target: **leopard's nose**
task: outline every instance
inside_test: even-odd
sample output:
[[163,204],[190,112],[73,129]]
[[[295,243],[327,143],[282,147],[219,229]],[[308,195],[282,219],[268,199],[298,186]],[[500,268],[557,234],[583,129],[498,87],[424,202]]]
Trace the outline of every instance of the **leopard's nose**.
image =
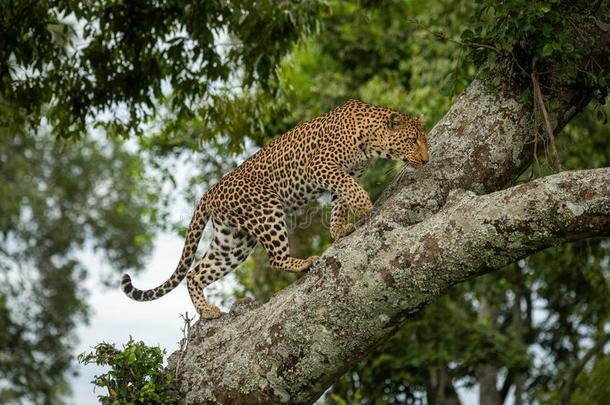
[[420,152],[420,160],[423,166],[424,165],[429,161],[429,154],[426,152],[428,151],[424,151]]

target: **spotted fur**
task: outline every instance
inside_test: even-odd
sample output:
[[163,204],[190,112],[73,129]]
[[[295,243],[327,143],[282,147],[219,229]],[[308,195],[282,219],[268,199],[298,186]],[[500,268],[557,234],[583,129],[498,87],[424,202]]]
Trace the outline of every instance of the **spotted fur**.
[[[426,137],[422,126],[424,117],[414,118],[387,108],[351,100],[326,114],[298,125],[260,150],[233,171],[225,176],[202,197],[191,220],[181,258],[176,270],[166,282],[154,289],[142,290],[134,288],[128,275],[123,276],[122,289],[132,299],[142,301],[157,299],[175,288],[186,276],[189,293],[198,312],[204,318],[216,318],[221,314],[218,308],[206,302],[203,291],[205,287],[235,268],[247,258],[257,243],[261,243],[268,255],[272,267],[291,272],[301,272],[310,267],[317,257],[302,259],[290,257],[285,213],[295,210],[318,198],[322,192],[329,191],[332,196],[332,205],[330,231],[334,240],[351,233],[355,227],[347,221],[348,211],[360,217],[370,213],[372,204],[367,193],[357,182],[372,157],[397,159],[417,167],[428,162]],[[190,269],[203,229],[211,217],[214,230],[214,237],[204,257],[194,268]]]

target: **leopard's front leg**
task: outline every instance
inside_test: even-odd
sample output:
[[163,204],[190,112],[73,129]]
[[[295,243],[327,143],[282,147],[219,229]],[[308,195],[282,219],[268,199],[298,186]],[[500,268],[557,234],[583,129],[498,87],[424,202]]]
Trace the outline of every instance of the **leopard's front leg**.
[[[323,188],[338,196],[356,216],[367,216],[372,210],[372,203],[366,191],[347,173],[336,163],[320,159],[311,165],[310,174],[317,183]],[[338,206],[337,216],[342,215],[342,210]]]
[[349,206],[339,195],[333,194],[332,199],[332,208],[330,222],[330,229],[331,237],[336,240],[345,236],[353,232],[355,229],[354,225],[348,222],[348,216]]

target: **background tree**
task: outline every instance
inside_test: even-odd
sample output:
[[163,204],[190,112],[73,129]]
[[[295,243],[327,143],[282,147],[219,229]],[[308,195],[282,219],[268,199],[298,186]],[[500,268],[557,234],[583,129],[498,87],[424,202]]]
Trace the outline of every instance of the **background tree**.
[[114,142],[102,143],[87,139],[76,145],[58,145],[49,134],[14,136],[3,131],[0,140],[0,192],[4,196],[0,202],[0,267],[2,271],[2,284],[0,288],[0,376],[4,382],[0,390],[0,402],[57,403],[69,391],[65,378],[74,361],[75,326],[88,320],[87,291],[80,285],[90,269],[79,253],[86,249],[102,253],[115,268],[140,269],[144,258],[151,248],[154,231],[163,218],[159,199],[156,195],[156,181],[146,175],[147,170],[140,157],[126,151],[124,147]]
[[[0,4],[0,187],[6,197],[0,204],[2,287],[0,292],[1,336],[0,375],[3,381],[0,402],[57,403],[69,391],[64,378],[73,361],[74,327],[87,319],[86,293],[77,287],[86,275],[87,265],[78,258],[78,252],[88,248],[105,253],[114,270],[139,269],[151,245],[152,236],[159,225],[167,225],[159,182],[164,174],[160,156],[173,153],[172,128],[182,130],[184,121],[196,115],[219,129],[207,136],[208,141],[228,127],[225,108],[231,101],[226,89],[233,86],[270,87],[278,59],[309,25],[318,6],[316,2],[269,4],[246,2],[195,2],[179,1],[143,2],[21,1],[3,0]],[[52,135],[72,140],[81,138],[94,127],[101,127],[116,139],[142,132],[144,124],[153,117],[171,124],[154,144],[142,139],[143,148],[136,153],[127,152],[118,140],[82,140],[77,144],[53,141]],[[203,140],[191,138],[189,145],[197,150]],[[146,159],[145,149],[152,151],[158,158]],[[233,112],[240,114],[235,103]]]
[[167,102],[171,108],[173,126],[179,126],[183,119],[198,115],[223,128],[225,101],[222,90],[228,86],[268,86],[274,75],[274,68],[280,58],[303,31],[312,25],[319,6],[316,1],[274,3],[270,2],[164,0],[152,3],[145,1],[111,1],[97,2],[62,0],[40,2],[4,0],[2,4],[2,44],[0,48],[0,94],[8,116],[4,123],[27,123],[35,127],[43,116],[51,123],[53,134],[65,137],[80,137],[88,126],[100,126],[116,134],[142,133],[141,123],[153,116],[162,102]]

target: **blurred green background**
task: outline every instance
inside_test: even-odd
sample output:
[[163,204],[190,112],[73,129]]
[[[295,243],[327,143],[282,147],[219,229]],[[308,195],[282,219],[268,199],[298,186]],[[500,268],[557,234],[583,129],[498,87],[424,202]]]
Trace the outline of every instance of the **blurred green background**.
[[[501,55],[486,53],[484,58],[463,43],[467,38],[519,34],[515,42],[530,38],[534,51],[547,58],[567,57],[561,38],[560,1],[503,1],[490,10],[492,2],[445,0],[254,2],[238,1],[0,1],[0,292],[0,403],[55,403],[68,401],[70,372],[75,370],[76,327],[88,321],[88,292],[78,286],[101,271],[81,257],[84,250],[104,256],[112,268],[102,275],[114,289],[121,271],[142,269],[158,231],[184,233],[187,223],[171,220],[171,207],[179,200],[193,206],[200,194],[249,154],[299,122],[326,112],[351,97],[425,116],[428,130],[447,112],[455,98],[484,65],[493,65]],[[605,343],[610,339],[610,240],[597,238],[551,249],[453,289],[449,294],[436,300],[381,347],[337,381],[321,401],[334,404],[460,403],[458,392],[480,387],[482,403],[556,403],[567,394],[575,404],[601,403],[610,396],[610,358]],[[610,129],[606,123],[605,82],[597,78],[596,99],[564,129],[557,143],[562,164],[567,170],[609,166]],[[228,301],[248,295],[263,302],[297,276],[270,271],[265,253],[259,248],[236,272],[233,292],[215,298]],[[295,227],[290,240],[295,257],[320,253],[332,243],[322,219],[329,209],[325,205],[307,228]],[[395,162],[375,162],[362,182],[375,199],[401,168]],[[551,165],[543,155],[539,164],[525,172],[519,182],[551,173]],[[497,24],[500,15],[520,26]]]

